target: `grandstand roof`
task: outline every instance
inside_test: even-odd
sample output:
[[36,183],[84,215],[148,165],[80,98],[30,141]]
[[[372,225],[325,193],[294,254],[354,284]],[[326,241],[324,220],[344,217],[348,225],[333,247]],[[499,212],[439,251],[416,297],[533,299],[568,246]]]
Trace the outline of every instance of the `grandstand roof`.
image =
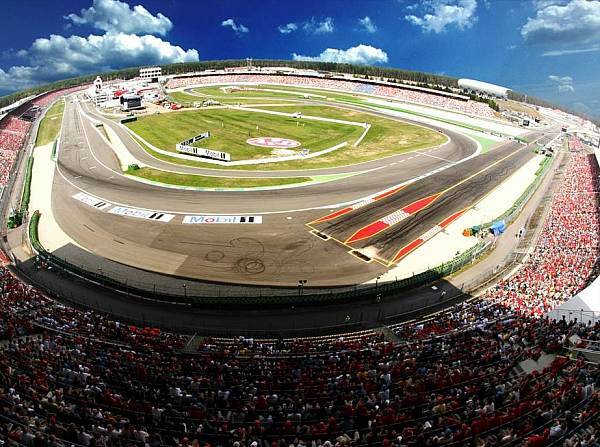
[[23,98],[9,105],[2,108],[0,108],[0,119],[10,112],[11,111],[17,108],[28,101],[36,97],[33,95],[25,98]]
[[510,89],[497,85],[481,81],[463,78],[458,80],[458,86],[463,89],[476,91],[496,96],[506,97]]

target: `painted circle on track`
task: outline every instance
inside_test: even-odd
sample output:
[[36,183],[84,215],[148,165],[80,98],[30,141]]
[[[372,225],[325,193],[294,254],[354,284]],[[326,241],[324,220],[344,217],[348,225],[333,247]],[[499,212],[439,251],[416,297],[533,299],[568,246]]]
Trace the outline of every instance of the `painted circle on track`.
[[286,149],[297,147],[301,145],[301,143],[295,140],[283,138],[271,137],[259,137],[255,138],[250,138],[246,140],[246,143],[255,146]]

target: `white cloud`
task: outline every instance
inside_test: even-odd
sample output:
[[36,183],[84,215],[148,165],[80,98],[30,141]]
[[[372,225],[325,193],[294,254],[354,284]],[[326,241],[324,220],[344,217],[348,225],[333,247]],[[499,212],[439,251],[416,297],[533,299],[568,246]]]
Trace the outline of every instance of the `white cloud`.
[[72,13],[64,17],[75,25],[89,25],[95,28],[109,32],[122,32],[128,34],[155,34],[164,35],[172,29],[173,24],[169,18],[160,13],[155,16],[141,5],[135,5],[132,10],[128,4],[117,0],[94,0],[92,6],[86,9],[82,9],[79,15]]
[[155,36],[150,35],[138,36],[134,34],[114,33],[110,32],[103,35],[90,35],[86,37],[75,36],[65,37],[58,35],[36,39],[27,51],[28,66],[14,66],[5,71],[0,72],[0,88],[15,90],[23,87],[97,71],[104,71],[122,67],[179,62],[191,62],[200,60],[196,49],[185,50]]
[[[191,49],[186,50],[152,34],[161,34],[172,28],[172,23],[168,18],[160,14],[153,16],[142,7],[135,6],[132,10],[128,4],[114,0],[95,0],[92,7],[81,11],[81,16],[70,14],[65,18],[75,24],[87,24],[106,31],[103,35],[91,34],[87,36],[72,35],[67,37],[53,34],[46,38],[38,38],[26,49],[20,49],[16,54],[23,60],[22,64],[0,70],[0,90],[13,91],[48,82],[84,74],[142,65],[199,61],[198,50]],[[110,21],[104,20],[109,11],[113,11],[114,15]],[[150,34],[137,35],[144,31]]]
[[556,2],[538,2],[535,17],[530,17],[521,29],[521,35],[527,42],[535,44],[553,44],[560,45],[556,52],[573,45],[587,45],[600,43],[600,0],[572,0],[565,4],[556,4]]
[[573,84],[573,78],[570,76],[566,76],[548,75],[548,79],[556,84],[559,92],[560,93],[574,92],[575,90]]
[[413,14],[404,16],[406,20],[416,25],[421,27],[424,32],[442,33],[450,26],[456,26],[458,29],[463,30],[471,27],[477,20],[475,13],[477,6],[477,0],[428,0],[423,2],[422,7],[424,13],[421,17]]
[[360,45],[343,50],[340,49],[328,48],[322,52],[319,56],[306,56],[295,53],[292,55],[294,60],[305,61],[315,61],[356,64],[374,64],[387,63],[388,59],[387,53],[380,49],[368,45],[360,44]]
[[334,32],[334,21],[332,17],[327,17],[321,21],[316,21],[314,17],[304,23],[302,29],[308,33],[317,34],[326,34]]
[[573,92],[575,91],[573,86],[568,84],[564,84],[566,85],[559,85],[558,88],[559,92],[562,93],[569,92]]
[[369,16],[365,16],[364,18],[359,19],[359,24],[361,25],[362,29],[370,33],[374,33],[378,30],[375,24]]
[[571,0],[533,0],[533,4],[535,9],[540,9],[553,5],[562,5],[569,2]]
[[552,57],[565,55],[585,53],[600,51],[600,46],[595,47],[575,49],[553,50],[543,52],[541,56],[548,57]]
[[241,35],[249,32],[248,28],[242,24],[238,24],[232,19],[230,18],[223,21],[222,20],[221,26],[226,27],[230,27],[237,34]]
[[295,23],[291,22],[284,25],[280,25],[277,27],[278,31],[282,34],[289,34],[296,31],[298,29],[298,25]]

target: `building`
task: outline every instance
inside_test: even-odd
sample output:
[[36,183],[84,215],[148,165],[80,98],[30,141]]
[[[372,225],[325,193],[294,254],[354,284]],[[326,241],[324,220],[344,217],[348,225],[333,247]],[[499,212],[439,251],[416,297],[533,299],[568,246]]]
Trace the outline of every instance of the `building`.
[[469,79],[458,79],[458,85],[461,89],[467,93],[476,94],[482,96],[487,96],[501,98],[506,98],[510,89],[504,87],[489,83],[481,81]]
[[125,94],[120,97],[121,110],[126,111],[142,108],[142,99],[139,95]]
[[103,81],[100,76],[97,76],[94,82],[95,91],[97,92],[102,90],[103,88]]
[[152,82],[158,82],[158,78],[162,75],[162,71],[161,67],[147,67],[145,68],[140,68],[139,76],[143,79],[149,79],[151,83]]
[[96,91],[91,94],[90,97],[96,106],[98,106],[105,103],[110,100],[113,99],[111,94],[106,91],[102,90],[100,91]]

